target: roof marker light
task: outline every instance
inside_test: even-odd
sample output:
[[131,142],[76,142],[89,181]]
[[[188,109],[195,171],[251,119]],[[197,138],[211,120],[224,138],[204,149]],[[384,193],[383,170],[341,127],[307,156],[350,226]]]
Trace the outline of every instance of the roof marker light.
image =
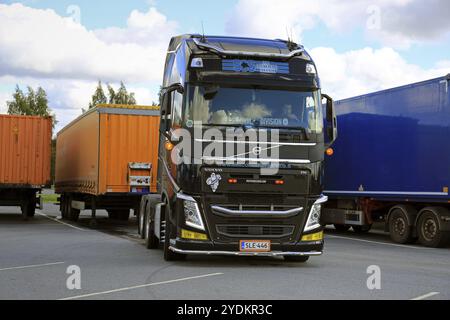
[[307,64],[306,65],[306,73],[312,74],[316,74],[316,69],[314,65],[309,63]]
[[191,62],[191,67],[194,68],[203,68],[203,62],[202,58],[193,58]]

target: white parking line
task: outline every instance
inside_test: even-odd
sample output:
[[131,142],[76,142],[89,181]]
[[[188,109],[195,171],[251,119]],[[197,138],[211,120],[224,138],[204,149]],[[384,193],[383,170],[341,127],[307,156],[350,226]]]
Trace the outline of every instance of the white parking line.
[[54,262],[52,263],[41,264],[31,265],[22,266],[12,267],[4,268],[0,269],[0,271],[15,270],[19,269],[34,268],[48,266],[63,264],[66,262]]
[[411,299],[412,300],[424,300],[433,296],[440,294],[440,292],[431,292],[426,294],[425,294],[421,296]]
[[349,240],[360,242],[370,243],[375,244],[379,244],[389,246],[401,247],[406,248],[422,250],[432,249],[433,248],[422,247],[410,245],[404,245],[400,244],[388,243],[383,242],[375,241],[360,239],[349,237],[338,236],[332,235],[328,235],[327,233],[326,237],[333,238]]
[[60,300],[71,300],[90,297],[95,296],[113,293],[125,291],[142,288],[148,287],[179,282],[184,281],[209,277],[223,275],[223,273],[211,273],[213,274],[208,274],[177,279],[165,281],[158,282],[135,286],[122,288],[111,290],[100,292],[93,293],[82,295],[75,296],[59,299]]
[[86,230],[70,224],[59,220],[55,218],[49,216],[43,213],[39,210],[36,210],[36,213],[41,216],[45,217],[51,220],[61,224],[72,228],[81,231],[86,231]]

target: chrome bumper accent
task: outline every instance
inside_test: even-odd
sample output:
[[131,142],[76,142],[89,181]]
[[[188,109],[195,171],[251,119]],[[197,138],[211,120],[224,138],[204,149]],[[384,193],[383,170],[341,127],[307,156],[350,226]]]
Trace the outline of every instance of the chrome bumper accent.
[[169,249],[174,252],[182,254],[203,255],[215,255],[238,256],[258,256],[267,257],[290,256],[319,256],[324,253],[319,251],[303,252],[282,252],[278,251],[274,252],[243,252],[235,251],[237,252],[231,251],[210,251],[188,250],[184,250],[178,249],[170,245]]

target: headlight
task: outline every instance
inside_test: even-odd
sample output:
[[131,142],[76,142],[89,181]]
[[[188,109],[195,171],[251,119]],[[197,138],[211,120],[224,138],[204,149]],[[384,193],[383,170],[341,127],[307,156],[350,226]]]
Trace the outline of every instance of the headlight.
[[178,193],[177,198],[183,200],[183,208],[185,220],[186,225],[197,229],[204,230],[205,230],[204,224],[202,220],[199,208],[197,203],[192,197],[184,195],[185,194],[179,194]]
[[324,203],[328,201],[328,197],[326,196],[322,196],[315,202],[311,208],[306,224],[303,232],[307,232],[315,229],[320,227],[321,206]]

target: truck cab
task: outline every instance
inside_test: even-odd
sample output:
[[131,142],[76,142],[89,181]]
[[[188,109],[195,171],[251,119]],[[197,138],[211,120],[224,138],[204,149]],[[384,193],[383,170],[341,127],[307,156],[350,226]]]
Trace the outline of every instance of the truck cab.
[[181,259],[190,254],[249,256],[283,256],[288,260],[305,262],[310,256],[322,255],[323,247],[323,231],[319,222],[321,206],[328,199],[322,195],[323,166],[325,150],[333,143],[337,134],[336,121],[332,98],[321,94],[320,83],[315,63],[303,47],[290,41],[194,35],[182,35],[171,39],[166,59],[161,97],[161,108],[157,194],[144,198],[141,204],[140,231],[150,249],[163,243],[165,260]]

